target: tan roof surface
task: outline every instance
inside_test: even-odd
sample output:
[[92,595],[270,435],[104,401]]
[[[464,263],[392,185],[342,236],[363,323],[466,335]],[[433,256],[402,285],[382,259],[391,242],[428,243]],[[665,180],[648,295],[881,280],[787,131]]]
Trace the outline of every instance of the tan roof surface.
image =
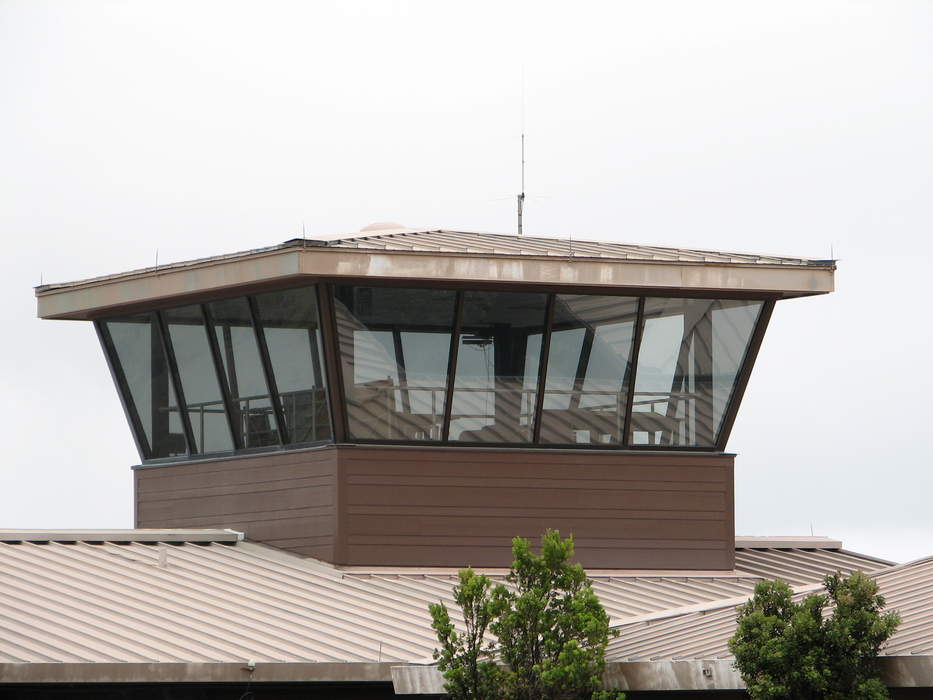
[[[609,644],[606,660],[614,662],[689,659],[716,659],[731,658],[726,644],[736,629],[736,608],[747,600],[740,597],[697,608],[688,612],[671,615],[657,615],[650,619],[618,626],[620,636]],[[883,656],[933,654],[933,557],[906,564],[890,567],[871,574],[878,582],[881,594],[886,598],[886,610],[899,612],[902,618],[901,625],[882,651]],[[819,584],[797,588],[798,597],[823,589]]]
[[[176,530],[163,533],[169,544],[153,541],[154,531],[139,532],[145,542],[133,541],[133,531],[45,532],[37,542],[4,530],[0,547],[0,586],[5,604],[0,609],[0,663],[33,662],[97,663],[186,662],[359,662],[416,661],[429,659],[435,644],[426,609],[429,602],[449,599],[455,576],[450,571],[349,571],[248,542],[230,543],[230,532],[214,531],[218,541],[183,542]],[[668,609],[706,604],[715,599],[748,595],[758,577],[739,571],[732,573],[590,572],[599,595],[615,621]],[[770,550],[761,558],[794,556],[798,573],[807,569],[816,578],[834,568],[877,568],[880,560],[824,550],[801,552]],[[803,560],[818,552],[809,570]],[[100,541],[108,536],[123,544]]]
[[870,571],[891,565],[892,562],[846,551],[842,549],[804,548],[750,548],[736,547],[736,568],[761,578],[780,578],[792,585],[800,585],[817,580],[827,573],[839,570],[848,574],[855,570]]
[[41,285],[36,288],[37,293],[102,281],[154,272],[161,272],[265,254],[290,248],[329,248],[405,252],[441,252],[485,255],[593,258],[618,260],[834,268],[836,261],[721,251],[640,245],[603,241],[577,240],[570,238],[520,236],[494,233],[446,230],[395,229],[372,234],[363,232],[338,236],[288,240],[278,245],[144,268],[76,281]]
[[709,250],[640,245],[605,241],[579,240],[574,238],[540,237],[453,230],[397,230],[374,235],[360,235],[321,242],[328,247],[397,251],[470,253],[486,255],[585,257],[625,260],[738,264],[813,266],[832,266],[834,261]]
[[200,295],[227,294],[239,289],[306,279],[351,279],[440,281],[472,284],[545,285],[549,287],[659,291],[667,294],[684,290],[783,298],[829,293],[833,290],[835,261],[608,242],[443,230],[382,229],[349,235],[292,240],[270,247],[122,272],[94,278],[39,286],[35,290],[40,318],[85,320],[152,303],[188,302]]

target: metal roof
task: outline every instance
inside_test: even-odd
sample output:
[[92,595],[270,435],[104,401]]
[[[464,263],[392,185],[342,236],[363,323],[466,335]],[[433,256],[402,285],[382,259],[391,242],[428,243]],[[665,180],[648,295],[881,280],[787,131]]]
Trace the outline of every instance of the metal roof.
[[[456,579],[453,570],[347,570],[235,538],[237,533],[181,531],[21,531],[0,532],[0,586],[5,604],[0,611],[0,664],[34,663],[242,663],[250,659],[260,663],[373,663],[426,661],[435,645],[426,605],[443,599],[452,607],[451,592]],[[759,576],[742,572],[589,572],[608,612],[617,623],[675,608],[709,604],[710,600],[748,596]],[[804,550],[762,550],[762,561],[794,560],[795,576],[810,575],[812,581],[837,568],[877,569],[880,560],[821,549]]]
[[[615,662],[691,659],[721,659],[732,658],[727,645],[736,628],[737,607],[746,601],[747,596],[724,600],[677,614],[664,613],[619,626],[620,637],[611,642],[607,650],[607,660]],[[898,611],[902,619],[901,625],[882,650],[882,656],[933,655],[933,557],[905,564],[886,568],[870,574],[878,582],[880,593],[886,598],[886,611]],[[796,598],[822,590],[822,584],[810,585],[796,588]]]
[[470,253],[484,255],[584,257],[624,260],[734,264],[811,266],[834,266],[834,261],[699,249],[652,246],[583,239],[517,235],[457,230],[435,230],[397,229],[368,235],[357,234],[332,240],[308,241],[296,239],[285,244],[305,244],[344,248],[393,251]]
[[252,287],[294,283],[298,279],[409,280],[465,284],[536,285],[574,289],[626,289],[668,294],[681,292],[738,294],[756,298],[787,298],[832,292],[835,261],[695,249],[645,246],[622,243],[445,230],[383,229],[348,235],[290,240],[275,246],[129,271],[85,280],[38,286],[35,291],[41,318],[84,319],[125,309],[228,293]]
[[291,248],[333,248],[380,251],[434,253],[438,252],[520,257],[535,256],[569,258],[594,258],[616,260],[722,264],[835,268],[835,260],[805,258],[699,249],[641,245],[615,242],[568,238],[517,235],[497,233],[440,229],[412,229],[403,228],[340,235],[290,239],[280,244],[231,253],[137,269],[120,273],[61,283],[38,285],[35,292],[40,293],[92,283],[157,272],[162,273],[177,269],[256,256]]

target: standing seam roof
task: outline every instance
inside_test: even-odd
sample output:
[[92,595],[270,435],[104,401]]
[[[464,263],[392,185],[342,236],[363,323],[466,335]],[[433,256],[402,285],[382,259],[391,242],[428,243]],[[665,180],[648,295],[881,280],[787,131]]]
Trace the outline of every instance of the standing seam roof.
[[[352,572],[253,543],[134,542],[131,535],[115,535],[122,543],[83,541],[81,533],[49,535],[49,541],[21,541],[7,531],[0,540],[0,586],[7,604],[0,609],[0,663],[217,662],[403,662],[428,660],[436,643],[426,606],[441,599],[449,606],[454,622],[461,623],[451,594],[458,577],[453,571]],[[729,597],[748,596],[759,576],[740,570],[722,575],[654,572],[595,572],[590,575],[596,591],[614,622]],[[757,565],[770,571],[786,559],[794,559],[796,577],[807,575],[813,582],[825,573],[843,567],[878,568],[878,559],[825,550],[755,552]],[[505,577],[501,570],[492,576],[500,581]]]
[[[720,601],[700,609],[673,615],[658,615],[653,619],[617,626],[620,636],[607,647],[607,661],[644,661],[685,659],[689,658],[710,659],[731,658],[727,642],[735,632],[737,608],[746,601],[742,598]],[[896,611],[901,615],[902,623],[883,648],[882,655],[933,654],[933,576],[933,557],[906,564],[887,568],[870,574],[878,583],[880,592],[886,599],[885,611]],[[822,585],[798,587],[795,598],[799,598],[809,593],[822,591]]]

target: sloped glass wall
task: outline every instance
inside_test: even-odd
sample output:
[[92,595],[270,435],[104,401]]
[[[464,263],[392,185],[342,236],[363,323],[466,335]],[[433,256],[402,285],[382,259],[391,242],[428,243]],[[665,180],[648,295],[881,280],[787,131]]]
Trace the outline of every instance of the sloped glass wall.
[[548,444],[580,444],[619,445],[625,443],[624,430],[633,349],[639,302],[637,298],[588,295],[557,295],[552,319],[544,396],[541,417],[540,442]]
[[315,287],[303,287],[259,294],[254,298],[261,343],[267,350],[272,372],[270,379],[276,386],[272,396],[277,396],[280,402],[287,444],[298,444],[331,440],[333,436],[327,394],[322,335]]
[[326,387],[316,286],[265,293],[252,297],[235,297],[98,322],[98,328],[141,452],[146,460],[192,455],[208,455],[319,442],[333,439]]
[[[334,440],[333,416],[347,441],[465,445],[527,445],[643,449],[722,449],[723,426],[731,423],[736,386],[767,302],[757,300],[621,296],[492,290],[462,290],[346,284],[291,288],[102,320],[97,325],[141,453],[146,460],[312,444]],[[328,387],[328,370],[337,382],[336,393]]]
[[112,365],[115,380],[120,390],[129,419],[142,453],[153,458],[185,456],[189,451],[176,394],[154,314],[146,313],[106,321],[99,325],[102,342],[109,355],[114,358]]
[[643,329],[636,375],[631,420],[631,443],[637,445],[710,447],[715,445],[724,413],[763,302],[703,299],[649,298],[645,300]]
[[445,290],[336,286],[334,292],[334,309],[341,363],[348,430],[351,438],[438,441],[442,439],[446,405],[448,366],[455,311],[456,293]]
[[449,435],[449,440],[485,443],[529,443],[533,441],[534,422],[541,351],[546,322],[547,295],[542,293],[504,292],[468,292],[463,293],[463,305]]
[[280,444],[279,426],[260,352],[249,304],[245,296],[208,303],[206,308],[213,331],[213,340],[222,365],[222,377],[229,400],[231,422],[243,448],[262,447]]
[[163,315],[169,351],[177,368],[180,385],[179,390],[191,427],[191,447],[193,453],[207,453],[228,451],[234,449],[234,434],[231,429],[231,418],[226,409],[216,365],[209,338],[209,330],[205,324],[202,307],[195,305],[167,310]]

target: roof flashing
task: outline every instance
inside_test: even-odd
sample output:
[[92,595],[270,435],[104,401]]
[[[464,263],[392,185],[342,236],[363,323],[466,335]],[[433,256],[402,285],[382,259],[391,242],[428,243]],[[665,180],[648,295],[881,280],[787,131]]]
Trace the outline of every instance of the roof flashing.
[[677,296],[677,292],[699,294],[739,294],[757,298],[787,298],[832,292],[835,261],[758,255],[709,250],[632,245],[623,243],[443,230],[387,229],[332,237],[294,238],[274,246],[151,267],[65,283],[47,284],[35,288],[41,318],[86,320],[106,314],[197,297],[239,292],[252,287],[270,288],[304,279],[339,279],[450,284],[536,285],[556,288],[604,290]]
[[105,542],[122,543],[211,543],[234,544],[245,539],[244,533],[229,529],[71,529],[67,530],[43,529],[18,530],[14,529],[0,529],[0,543],[18,543],[22,542],[35,543]]

